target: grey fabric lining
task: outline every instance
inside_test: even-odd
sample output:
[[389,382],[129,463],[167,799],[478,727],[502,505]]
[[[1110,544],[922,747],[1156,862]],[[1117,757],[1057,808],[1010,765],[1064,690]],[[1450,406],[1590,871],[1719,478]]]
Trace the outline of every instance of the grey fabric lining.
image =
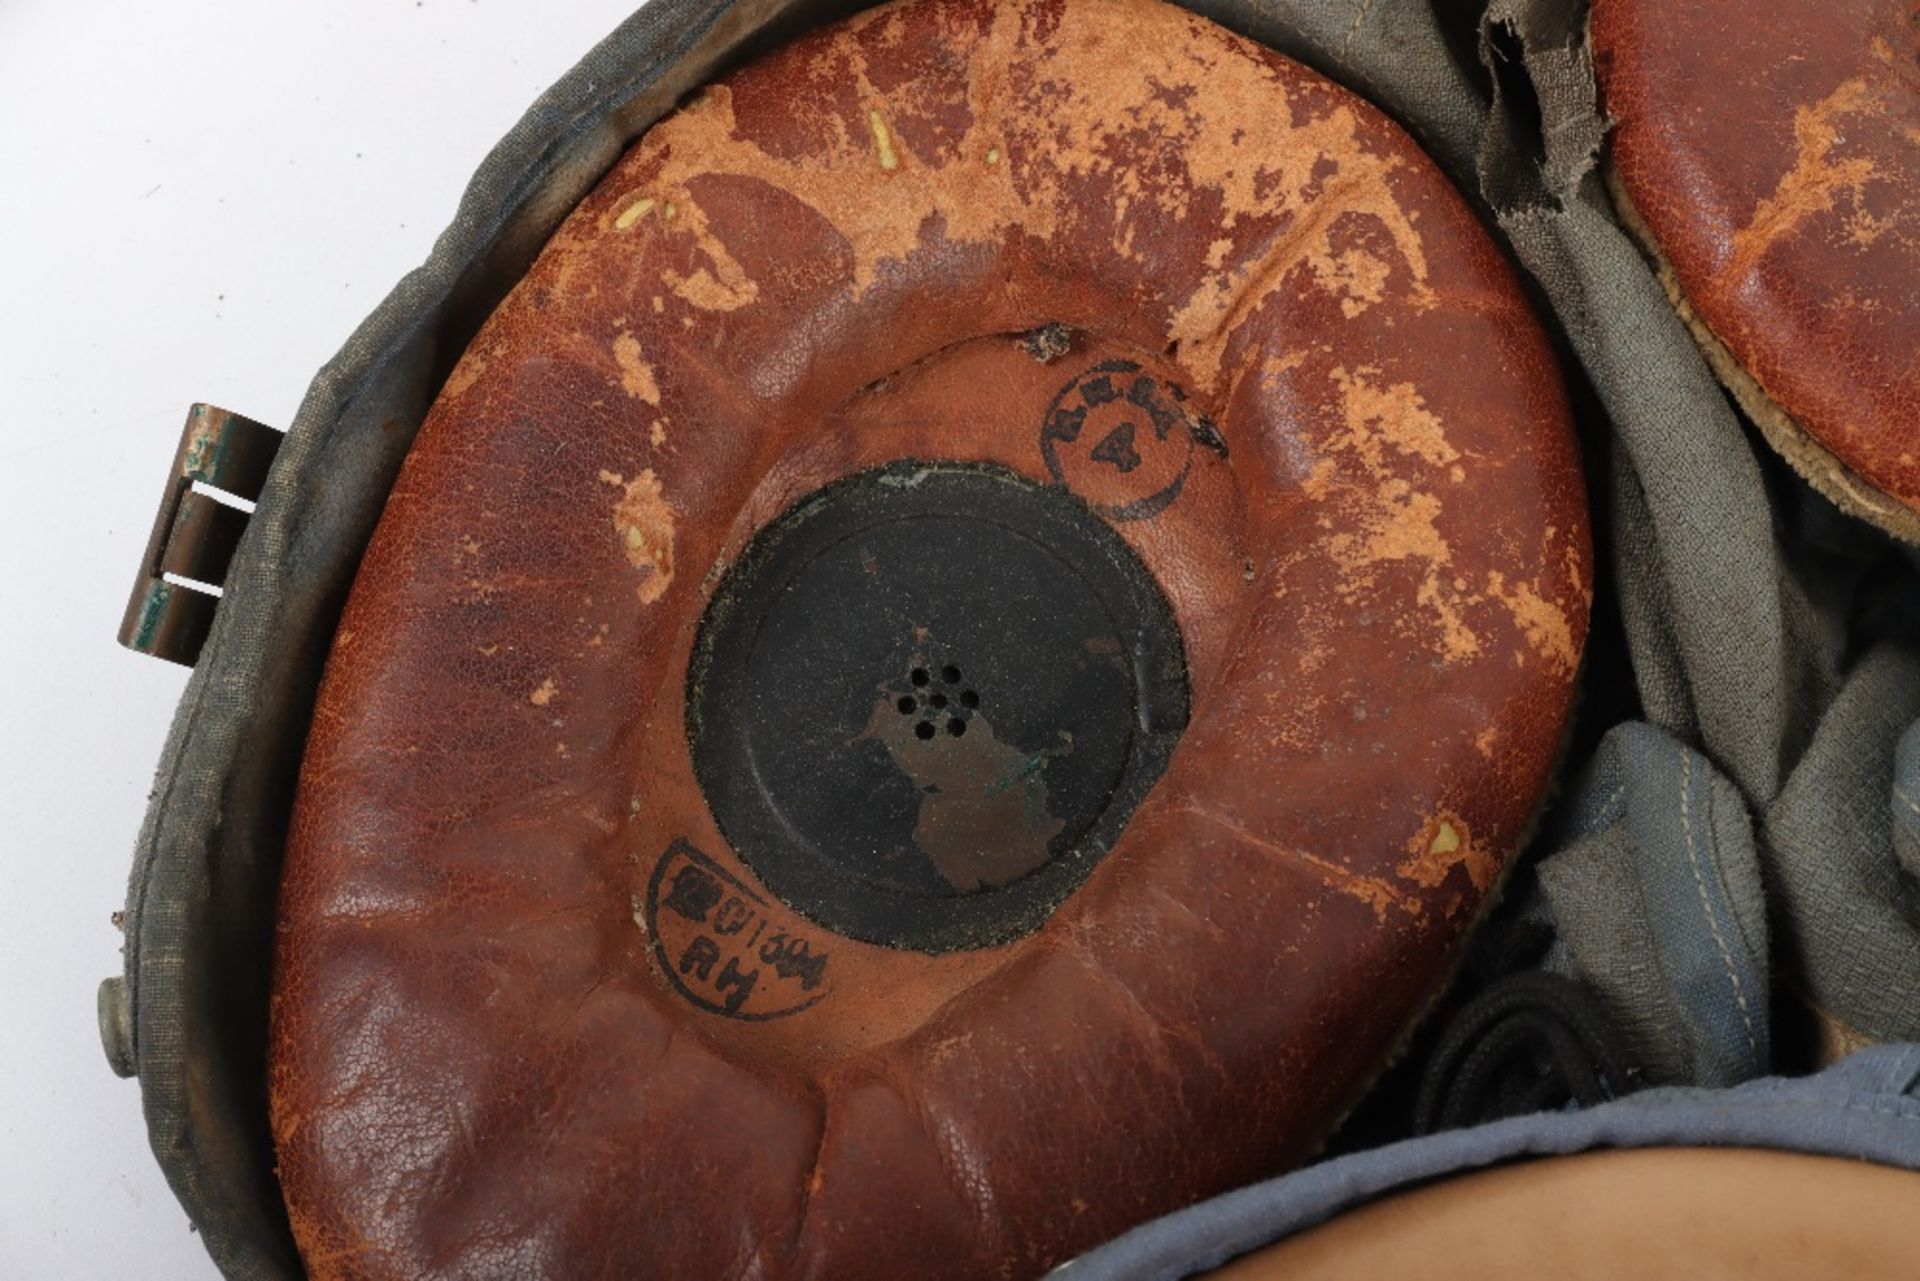
[[[1553,963],[1594,986],[1660,1081],[1727,1085],[1766,1070],[1778,1041],[1769,1011],[1782,989],[1805,993],[1837,1021],[1871,1039],[1920,1039],[1920,946],[1915,929],[1920,840],[1920,570],[1872,530],[1841,517],[1756,447],[1612,209],[1596,167],[1603,135],[1577,0],[1495,0],[1482,26],[1475,6],[1420,0],[1190,0],[1189,7],[1288,52],[1373,99],[1419,137],[1497,228],[1535,283],[1598,400],[1582,427],[1601,466],[1592,477],[1643,723],[1591,727],[1596,749],[1543,832],[1537,899],[1516,908],[1551,918],[1560,933]],[[567,212],[647,124],[731,59],[859,5],[855,0],[652,0],[539,101],[483,164],[428,263],[403,281],[311,385],[233,565],[215,628],[181,703],[136,852],[128,902],[127,977],[147,1122],[158,1159],[217,1263],[233,1279],[300,1277],[272,1170],[263,1075],[270,946],[279,854],[314,692],[345,591],[417,425],[465,343]]]
[[[1739,420],[1635,245],[1616,223],[1590,153],[1583,163],[1550,153],[1538,200],[1509,176],[1517,161],[1504,147],[1481,155],[1480,172],[1513,249],[1548,294],[1609,415],[1621,468],[1615,526],[1625,536],[1612,555],[1647,718],[1685,740],[1703,742],[1750,799],[1773,796],[1781,778],[1787,711],[1806,685],[1790,656],[1769,504],[1758,460]],[[1519,31],[1548,138],[1596,139],[1590,129],[1548,113],[1566,112],[1580,121],[1595,119],[1593,80],[1584,49],[1569,53],[1565,4],[1496,0],[1487,29]],[[1513,110],[1503,94],[1495,115]],[[1489,42],[1487,56],[1498,59],[1502,50]]]
[[[1479,176],[1511,247],[1542,286],[1605,408],[1614,446],[1611,562],[1645,719],[1665,734],[1617,729],[1586,786],[1614,786],[1610,773],[1624,770],[1628,813],[1664,815],[1546,855],[1538,876],[1573,970],[1601,991],[1660,1081],[1725,1085],[1765,1070],[1770,1033],[1767,960],[1787,986],[1854,1033],[1876,1040],[1920,1039],[1920,929],[1889,825],[1895,743],[1920,714],[1914,563],[1881,534],[1842,517],[1788,474],[1742,423],[1631,237],[1617,223],[1597,166],[1601,123],[1576,0],[1493,0],[1483,31],[1483,53],[1492,65],[1520,51],[1523,66],[1493,78],[1498,91]],[[1668,912],[1650,921],[1611,893],[1623,884],[1622,857],[1635,860],[1638,886],[1670,906],[1698,872],[1701,904],[1690,933]],[[1516,145],[1517,89],[1538,105],[1542,141],[1532,165]],[[1717,821],[1701,823],[1693,807],[1662,799],[1676,767],[1686,776],[1680,801],[1700,786]],[[1717,952],[1727,981],[1708,980]]]
[[[1781,918],[1790,923],[1791,968],[1816,1004],[1856,1031],[1875,1037],[1920,1038],[1920,929],[1915,928],[1913,844],[1917,818],[1911,799],[1916,775],[1912,749],[1920,723],[1920,649],[1889,642],[1873,649],[1856,665],[1780,795],[1766,810],[1762,831],[1772,855],[1774,890]],[[1896,776],[1895,764],[1904,745],[1907,767]],[[1896,831],[1904,827],[1904,852],[1896,844]]]
[[1635,1058],[1656,1079],[1719,1087],[1764,1074],[1769,1063],[1767,927],[1760,869],[1750,822],[1736,790],[1699,754],[1651,725],[1628,723],[1608,734],[1577,791],[1577,837],[1540,866],[1539,879],[1572,969],[1599,994]]

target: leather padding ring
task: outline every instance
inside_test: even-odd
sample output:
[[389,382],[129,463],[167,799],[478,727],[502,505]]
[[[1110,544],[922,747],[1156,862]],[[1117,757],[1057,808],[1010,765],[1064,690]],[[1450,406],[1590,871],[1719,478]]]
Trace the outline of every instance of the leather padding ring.
[[[482,1274],[1032,1275],[1146,1217],[1303,1158],[1347,1107],[1427,1000],[1530,820],[1561,737],[1585,636],[1591,559],[1565,399],[1545,341],[1503,258],[1432,165],[1384,116],[1293,62],[1157,0],[912,0],[807,36],[706,90],[642,138],[568,221],[452,372],[394,491],[337,636],[306,757],[283,890],[271,1067],[275,1132],[294,1230],[315,1278]],[[727,839],[692,760],[686,692],[703,616],[748,547],[810,494],[907,461],[992,470],[1074,502],[1140,565],[1177,626],[1191,713],[1164,768],[1087,876],[1028,932],[937,952],[859,939],[759,876]],[[924,722],[912,677],[966,664],[902,642],[899,726]]]

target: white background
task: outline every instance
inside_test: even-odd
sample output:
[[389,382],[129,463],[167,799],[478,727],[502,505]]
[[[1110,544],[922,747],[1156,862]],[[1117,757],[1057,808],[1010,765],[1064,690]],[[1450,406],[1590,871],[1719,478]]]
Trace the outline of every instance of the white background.
[[129,855],[184,670],[118,649],[113,640],[189,402],[205,399],[284,428],[310,377],[403,273],[424,258],[477,163],[533,99],[631,11],[639,0],[175,0],[0,0],[0,485],[0,969],[0,1278],[215,1278],[147,1148],[136,1084],[110,1075],[95,1034],[94,987],[122,964],[111,913],[123,903]]

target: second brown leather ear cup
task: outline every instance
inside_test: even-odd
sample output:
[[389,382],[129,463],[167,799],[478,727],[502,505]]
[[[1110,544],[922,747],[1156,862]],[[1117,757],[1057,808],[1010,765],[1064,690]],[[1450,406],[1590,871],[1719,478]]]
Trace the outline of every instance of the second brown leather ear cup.
[[1613,118],[1611,182],[1622,218],[1657,258],[1663,283],[1718,374],[1774,447],[1807,479],[1842,508],[1911,541],[1920,541],[1920,302],[1920,11],[1908,0],[1793,0],[1769,5],[1763,22],[1742,4],[1688,0],[1594,0],[1590,32],[1606,111]]
[[1156,0],[911,0],[809,35],[708,88],[642,138],[575,211],[457,365],[421,431],[354,585],[319,699],[286,860],[274,1009],[271,1100],[283,1188],[312,1277],[497,1276],[1027,1277],[1150,1216],[1305,1158],[1357,1097],[1438,985],[1528,824],[1562,734],[1585,637],[1591,571],[1580,478],[1558,374],[1521,291],[1473,215],[1405,135],[1364,103],[1286,59]]

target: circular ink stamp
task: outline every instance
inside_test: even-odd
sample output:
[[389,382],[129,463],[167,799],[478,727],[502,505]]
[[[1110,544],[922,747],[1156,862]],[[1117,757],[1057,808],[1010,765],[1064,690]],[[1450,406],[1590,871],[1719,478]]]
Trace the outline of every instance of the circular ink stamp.
[[772,909],[765,899],[686,840],[675,840],[657,863],[647,888],[644,912],[656,962],[672,987],[691,1004],[708,1012],[743,1021],[766,1021],[800,1013],[826,997],[829,955],[821,940],[793,927],[785,913]]
[[1190,403],[1182,388],[1148,373],[1137,361],[1119,358],[1102,361],[1074,377],[1056,395],[1043,420],[1039,445],[1051,477],[1114,522],[1148,519],[1167,509],[1180,495],[1191,470],[1196,445],[1204,445],[1224,455],[1225,445],[1212,425]]

